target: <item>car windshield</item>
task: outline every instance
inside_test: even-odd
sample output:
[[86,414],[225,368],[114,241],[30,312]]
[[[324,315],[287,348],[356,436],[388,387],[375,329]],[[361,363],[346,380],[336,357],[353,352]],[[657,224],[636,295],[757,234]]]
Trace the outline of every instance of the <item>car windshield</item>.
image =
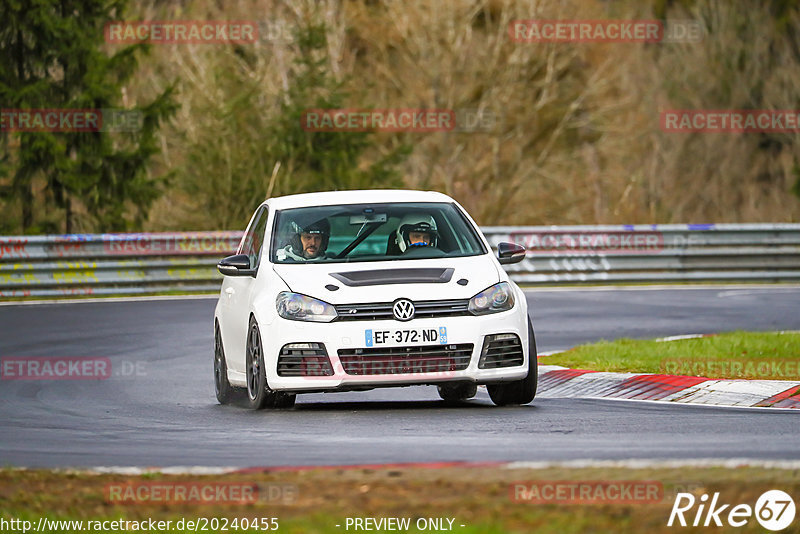
[[358,262],[471,256],[487,253],[473,226],[455,205],[450,203],[387,203],[322,206],[277,211],[270,258],[273,263],[338,262]]

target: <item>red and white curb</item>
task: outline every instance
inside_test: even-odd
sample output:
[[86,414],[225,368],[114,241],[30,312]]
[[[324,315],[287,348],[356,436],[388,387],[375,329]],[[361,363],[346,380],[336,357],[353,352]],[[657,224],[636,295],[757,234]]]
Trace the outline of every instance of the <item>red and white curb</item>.
[[800,408],[800,382],[776,380],[727,380],[698,377],[654,374],[620,373],[572,369],[553,365],[539,365],[539,372],[537,397],[550,398],[609,398],[660,401],[680,403],[745,407]]

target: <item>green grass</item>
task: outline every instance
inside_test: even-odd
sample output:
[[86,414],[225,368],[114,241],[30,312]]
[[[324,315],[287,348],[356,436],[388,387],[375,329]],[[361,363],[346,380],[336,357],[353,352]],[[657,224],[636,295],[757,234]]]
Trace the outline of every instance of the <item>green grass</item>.
[[[170,521],[206,519],[279,518],[279,532],[303,534],[357,532],[345,529],[347,517],[408,518],[414,524],[418,518],[453,518],[456,533],[512,534],[534,532],[546,534],[611,533],[675,533],[677,528],[665,526],[677,493],[690,492],[697,496],[719,492],[724,502],[754,504],[763,491],[778,488],[794,496],[800,495],[800,470],[756,467],[723,468],[719,467],[691,468],[557,467],[502,469],[494,467],[456,467],[440,469],[397,467],[362,469],[323,469],[304,471],[196,476],[154,475],[144,481],[217,483],[222,482],[288,484],[297,487],[295,498],[287,502],[258,502],[246,504],[109,503],[104,487],[111,483],[134,483],[143,481],[143,477],[123,475],[98,475],[35,470],[0,469],[0,518],[29,520],[35,527],[40,517],[61,520],[89,520]],[[511,488],[514,484],[539,485],[555,482],[588,484],[648,481],[662,486],[657,498],[648,502],[606,503],[553,502],[542,503],[513,500]],[[756,521],[751,521],[742,529],[714,529],[715,532],[763,532]],[[210,528],[199,532],[222,532],[223,528]],[[55,530],[51,532],[78,532],[74,529]],[[173,527],[169,532],[195,531],[189,529],[177,530]],[[705,532],[691,528],[678,531]],[[245,532],[230,528],[224,532]],[[413,526],[408,532],[418,532]]]
[[708,337],[664,342],[645,340],[622,339],[610,342],[606,341],[583,345],[562,353],[540,358],[540,364],[549,364],[589,370],[620,372],[660,373],[719,378],[800,380],[800,332],[769,332],[761,333],[737,331]]

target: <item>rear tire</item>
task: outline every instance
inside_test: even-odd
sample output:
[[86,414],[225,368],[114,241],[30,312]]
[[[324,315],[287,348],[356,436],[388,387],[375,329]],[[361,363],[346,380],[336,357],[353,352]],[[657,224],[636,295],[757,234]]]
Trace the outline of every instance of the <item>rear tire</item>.
[[467,382],[460,382],[456,383],[439,385],[437,388],[439,396],[445,401],[450,402],[455,402],[467,400],[475,396],[477,392],[477,386],[475,383]]
[[227,366],[218,323],[215,327],[214,367],[214,378],[216,398],[220,404],[227,404],[232,400],[233,389],[228,380],[227,375]]
[[512,382],[497,384],[490,384],[486,386],[490,397],[493,403],[498,406],[515,405],[520,405],[530,403],[534,398],[537,390],[538,374],[538,363],[534,332],[530,318],[528,318],[529,360],[529,365],[528,374],[524,379]]

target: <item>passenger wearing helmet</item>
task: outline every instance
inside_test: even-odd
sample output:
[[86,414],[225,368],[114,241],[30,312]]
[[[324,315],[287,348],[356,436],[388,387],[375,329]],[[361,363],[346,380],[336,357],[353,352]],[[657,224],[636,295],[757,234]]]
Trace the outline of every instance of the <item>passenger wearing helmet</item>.
[[328,258],[326,251],[328,245],[330,234],[330,223],[324,218],[303,226],[292,221],[291,225],[294,233],[291,238],[289,245],[278,251],[278,260],[312,261]]
[[423,214],[411,214],[405,216],[400,222],[396,234],[396,243],[402,253],[405,253],[411,247],[427,246],[436,247],[438,243],[438,234],[435,221],[432,216]]

